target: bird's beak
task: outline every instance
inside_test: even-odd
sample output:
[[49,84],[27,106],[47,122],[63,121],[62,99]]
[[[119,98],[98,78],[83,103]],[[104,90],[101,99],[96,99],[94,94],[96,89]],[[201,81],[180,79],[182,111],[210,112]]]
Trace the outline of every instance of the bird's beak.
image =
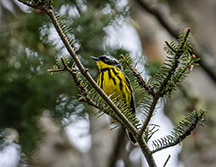
[[90,56],[93,60],[98,61],[99,61],[99,58],[92,56]]

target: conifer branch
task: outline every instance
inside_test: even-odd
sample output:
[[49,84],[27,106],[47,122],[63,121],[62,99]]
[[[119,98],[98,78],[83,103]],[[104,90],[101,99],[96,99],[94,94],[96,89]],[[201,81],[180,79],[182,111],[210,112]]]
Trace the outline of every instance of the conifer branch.
[[142,127],[141,128],[139,132],[140,135],[142,135],[147,127],[151,119],[154,112],[156,106],[159,99],[160,98],[164,96],[163,91],[167,85],[172,76],[176,70],[178,66],[179,62],[179,59],[183,52],[182,48],[183,49],[186,42],[188,38],[190,31],[190,29],[187,29],[187,30],[180,47],[178,51],[177,49],[175,56],[173,57],[175,58],[171,68],[168,73],[164,80],[161,82],[159,87],[157,91],[153,97],[153,101],[151,105],[150,109]]
[[[94,80],[89,73],[87,68],[84,67],[79,58],[75,50],[71,45],[70,39],[68,39],[60,25],[53,11],[51,6],[46,6],[46,0],[44,3],[40,3],[40,5],[34,7],[44,12],[51,20],[57,32],[65,46],[75,63],[78,68],[80,73],[84,76],[93,87],[100,95],[113,110],[120,119],[117,119],[119,123],[123,124],[129,131],[135,134],[136,134],[137,130],[127,118],[118,108],[114,103],[97,84]],[[87,95],[87,91],[82,87],[73,70],[68,67],[64,61],[63,57],[61,60],[64,67],[64,70],[67,70],[72,76],[75,82],[81,91],[84,95]],[[84,101],[93,106],[97,108],[99,108],[96,103],[91,100],[88,96],[84,98],[81,97],[79,100]],[[63,71],[63,69],[58,69],[60,70],[51,70],[52,73],[52,71],[54,72]],[[24,3],[30,7],[32,6],[26,1]]]
[[171,69],[170,70],[168,74],[164,80],[161,84],[159,88],[159,89],[156,94],[161,97],[163,96],[162,92],[164,88],[167,84],[168,82],[171,78],[177,68],[179,63],[179,59],[182,54],[183,54],[183,50],[182,50],[188,38],[190,31],[190,29],[188,28],[185,35],[182,43],[178,51],[176,51],[175,58],[174,62]]
[[77,73],[78,71],[76,69],[70,68],[66,65],[64,58],[62,56],[61,61],[64,67],[64,69],[68,71],[71,75],[73,79],[73,80],[78,87],[81,93],[82,97],[78,99],[80,100],[78,101],[82,101],[85,102],[90,105],[96,108],[99,108],[95,102],[90,98],[88,94],[88,90],[82,85],[82,81],[78,78]]
[[87,69],[84,67],[75,51],[71,46],[68,40],[66,35],[63,32],[58,22],[52,9],[49,9],[44,6],[42,6],[39,8],[47,14],[47,15],[51,20],[57,32],[65,46],[68,51],[70,55],[73,59],[78,68],[81,73],[88,81],[92,86],[101,96],[107,103],[115,112],[118,116],[123,122],[125,127],[134,134],[138,133],[137,132],[136,128],[131,124],[125,116],[118,108],[113,102],[106,94],[97,84],[91,76]]
[[168,83],[167,84],[168,89],[164,89],[161,94],[161,96],[165,96],[164,95],[171,92],[176,85],[181,79],[185,74],[188,69],[189,71],[192,65],[193,58],[188,62],[187,63],[181,72],[178,76],[178,77],[173,84],[172,82]]
[[191,133],[196,127],[198,123],[203,122],[205,116],[205,112],[204,110],[200,110],[198,111],[194,111],[188,115],[185,119],[180,122],[177,128],[175,128],[171,135],[169,135],[163,138],[153,141],[153,146],[157,149],[152,150],[151,152],[152,154],[164,149],[174,146],[182,142],[185,138],[191,134]]
[[71,75],[73,79],[73,80],[78,87],[81,93],[82,97],[79,98],[79,101],[85,102],[90,105],[94,107],[99,109],[98,105],[89,97],[87,88],[82,85],[82,81],[79,79],[77,75],[78,75],[78,70],[74,68],[70,68],[65,61],[63,57],[61,57],[60,60],[63,66],[63,68],[55,69],[49,69],[46,71],[51,72],[61,72],[67,70]]

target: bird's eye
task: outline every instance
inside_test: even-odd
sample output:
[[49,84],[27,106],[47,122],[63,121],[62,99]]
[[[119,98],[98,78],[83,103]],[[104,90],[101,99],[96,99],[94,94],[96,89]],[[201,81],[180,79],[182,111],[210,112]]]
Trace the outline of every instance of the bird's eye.
[[104,62],[109,62],[109,59],[106,57],[104,60]]

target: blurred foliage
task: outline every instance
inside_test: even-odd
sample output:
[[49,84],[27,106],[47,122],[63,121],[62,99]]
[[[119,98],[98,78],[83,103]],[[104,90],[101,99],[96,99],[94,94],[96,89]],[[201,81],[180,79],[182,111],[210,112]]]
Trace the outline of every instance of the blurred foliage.
[[146,69],[148,73],[150,76],[154,76],[160,68],[162,64],[161,62],[153,61],[147,61],[149,62],[145,64]]
[[[51,112],[56,113],[55,105],[58,105],[56,100],[59,96],[59,95],[64,93],[68,96],[76,95],[69,90],[72,82],[67,82],[64,74],[60,81],[58,75],[52,76],[46,71],[52,62],[53,53],[56,50],[50,45],[45,45],[40,41],[38,29],[43,22],[43,18],[37,14],[31,14],[20,17],[19,21],[10,22],[8,27],[2,29],[0,42],[3,46],[0,51],[0,55],[1,59],[0,64],[0,76],[1,74],[0,83],[1,87],[0,92],[0,125],[2,129],[7,128],[13,128],[18,131],[20,140],[19,141],[25,151],[31,151],[37,138],[39,137],[38,132],[37,122],[43,111],[48,110]],[[34,20],[38,20],[35,23]]]
[[[52,25],[47,17],[40,11],[28,8],[29,14],[24,13],[17,4],[12,1],[11,3],[15,6],[16,10],[12,12],[9,10],[0,2],[0,6],[5,12],[1,13],[1,17],[0,40],[1,47],[0,54],[0,92],[0,141],[1,147],[6,143],[3,131],[8,128],[12,128],[18,132],[18,142],[21,146],[22,151],[29,154],[34,150],[41,136],[38,123],[39,119],[43,113],[48,111],[56,120],[61,121],[65,118],[70,119],[71,114],[77,117],[85,117],[84,110],[84,105],[78,102],[79,92],[69,75],[66,73],[51,74],[46,71],[55,63],[55,59],[65,54],[63,46],[58,39],[53,36]],[[77,49],[77,54],[82,55],[81,60],[91,70],[96,69],[95,62],[89,59],[90,55],[98,56],[105,53],[103,41],[106,34],[103,28],[115,22],[115,19],[122,16],[127,17],[129,10],[128,6],[120,7],[116,1],[93,1],[84,3],[80,1],[66,1],[60,0],[54,2],[53,6],[57,13],[64,15],[73,30],[73,34],[75,34],[76,43],[74,45]],[[119,55],[119,51],[114,51],[114,55]]]

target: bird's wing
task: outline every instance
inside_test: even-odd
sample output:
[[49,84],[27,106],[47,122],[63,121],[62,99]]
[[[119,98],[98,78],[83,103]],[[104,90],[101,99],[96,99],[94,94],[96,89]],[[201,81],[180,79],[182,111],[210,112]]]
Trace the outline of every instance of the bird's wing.
[[130,83],[130,82],[127,76],[123,73],[125,77],[129,88],[131,92],[131,103],[132,113],[135,113],[136,111],[135,99],[135,95],[131,84]]

